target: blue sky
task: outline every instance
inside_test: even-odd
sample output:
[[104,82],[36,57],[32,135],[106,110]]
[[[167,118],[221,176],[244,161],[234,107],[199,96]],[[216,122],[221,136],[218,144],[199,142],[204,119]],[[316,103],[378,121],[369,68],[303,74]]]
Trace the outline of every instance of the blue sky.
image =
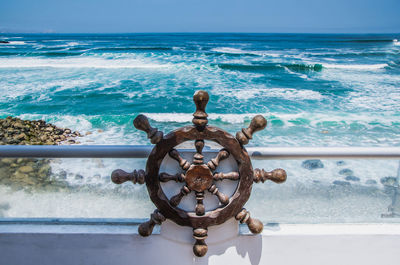
[[317,0],[172,0],[114,0],[110,1],[100,0],[0,0],[0,32],[30,32],[91,33],[156,32],[283,32],[340,33],[400,33],[400,0],[333,0],[329,1]]

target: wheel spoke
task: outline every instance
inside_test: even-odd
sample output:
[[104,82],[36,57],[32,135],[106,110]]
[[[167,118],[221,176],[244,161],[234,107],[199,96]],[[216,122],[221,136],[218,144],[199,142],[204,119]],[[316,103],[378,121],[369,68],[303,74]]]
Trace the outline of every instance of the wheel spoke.
[[196,200],[197,202],[195,210],[196,214],[196,215],[200,216],[204,215],[205,211],[205,208],[203,204],[204,194],[204,192],[196,192]]
[[221,181],[226,179],[233,180],[239,180],[239,173],[237,172],[232,172],[226,173],[216,172],[215,174],[214,172],[213,179],[216,181]]
[[202,140],[196,140],[195,143],[195,147],[197,152],[196,153],[194,156],[193,163],[199,165],[200,165],[204,163],[203,160],[204,156],[202,154],[202,150],[204,147],[204,141]]
[[178,162],[180,166],[183,170],[187,170],[190,166],[190,163],[188,161],[181,157],[180,153],[175,149],[173,149],[169,152],[169,156]]
[[159,180],[162,182],[167,182],[172,180],[178,182],[183,182],[185,181],[185,177],[184,174],[180,173],[174,174],[176,175],[171,175],[167,173],[163,172],[164,173],[159,174]]
[[171,205],[175,207],[180,203],[183,197],[190,193],[191,190],[190,190],[186,185],[181,188],[180,192],[172,197],[171,196],[170,203]]
[[214,195],[216,195],[222,205],[227,205],[229,202],[229,197],[224,194],[220,192],[219,191],[215,184],[213,184],[208,190]]
[[221,161],[229,157],[229,152],[225,149],[221,149],[215,158],[211,159],[207,164],[210,169],[211,170],[215,170],[218,166]]

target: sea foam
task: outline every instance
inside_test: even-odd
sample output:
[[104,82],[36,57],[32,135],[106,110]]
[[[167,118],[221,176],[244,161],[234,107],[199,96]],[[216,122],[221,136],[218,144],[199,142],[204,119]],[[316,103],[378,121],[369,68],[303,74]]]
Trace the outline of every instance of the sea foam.
[[324,69],[325,68],[338,69],[357,70],[375,70],[382,69],[388,66],[388,64],[384,63],[382,64],[323,64]]
[[167,64],[159,64],[145,61],[137,59],[117,59],[109,60],[102,58],[90,57],[86,57],[55,59],[49,59],[30,57],[24,58],[0,58],[0,68],[94,68],[111,69],[134,68],[144,68],[148,69],[155,68],[167,68],[170,66]]

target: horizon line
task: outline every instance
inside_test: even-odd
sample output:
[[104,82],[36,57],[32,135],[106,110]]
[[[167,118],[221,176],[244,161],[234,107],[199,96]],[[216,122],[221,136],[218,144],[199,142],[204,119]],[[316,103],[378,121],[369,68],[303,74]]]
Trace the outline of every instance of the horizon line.
[[288,32],[249,32],[219,31],[208,31],[210,32],[204,31],[182,31],[160,32],[153,31],[133,32],[4,32],[0,31],[0,34],[341,34],[346,35],[355,34],[359,35],[364,34],[362,35],[373,34],[400,34],[400,30],[399,32]]

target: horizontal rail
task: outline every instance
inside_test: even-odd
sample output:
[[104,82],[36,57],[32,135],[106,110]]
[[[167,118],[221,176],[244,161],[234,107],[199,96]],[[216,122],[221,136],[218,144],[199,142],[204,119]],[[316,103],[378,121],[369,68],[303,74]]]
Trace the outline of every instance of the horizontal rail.
[[[47,158],[147,158],[152,149],[152,146],[134,145],[60,145],[62,146],[42,145],[31,146],[25,145],[0,145],[0,157],[24,157]],[[400,159],[400,147],[248,147],[247,150],[250,156],[254,159],[287,159],[310,158],[351,158],[374,159]],[[215,149],[206,149],[205,152],[219,152]],[[187,149],[182,149],[181,152],[192,152],[195,150]]]
[[124,218],[126,219],[118,218],[0,218],[0,225],[9,224],[19,224],[42,225],[130,225],[138,225],[148,220],[147,219],[139,218]]
[[152,146],[126,145],[59,145],[61,146],[51,145],[4,145],[0,147],[0,157],[24,157],[47,158],[147,158],[151,151]]
[[400,147],[270,147],[251,147],[246,149],[251,157],[257,159],[285,159],[308,158],[350,158],[375,159],[379,158],[384,159],[400,159]]

